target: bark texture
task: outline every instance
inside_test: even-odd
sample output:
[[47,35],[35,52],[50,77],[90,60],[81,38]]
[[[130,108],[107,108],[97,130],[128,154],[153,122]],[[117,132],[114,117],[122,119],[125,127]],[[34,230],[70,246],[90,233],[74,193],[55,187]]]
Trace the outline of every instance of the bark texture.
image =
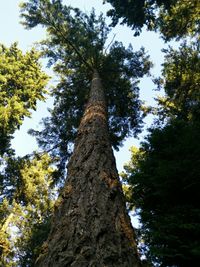
[[36,262],[36,266],[45,267],[112,267],[139,267],[140,265],[135,242],[134,233],[125,206],[125,201],[118,175],[114,155],[109,140],[107,120],[107,110],[102,85],[97,71],[94,71],[89,101],[79,127],[78,135],[75,144],[74,152],[68,164],[68,177],[65,186],[57,204],[55,211],[51,232],[48,239],[43,248],[43,252]]

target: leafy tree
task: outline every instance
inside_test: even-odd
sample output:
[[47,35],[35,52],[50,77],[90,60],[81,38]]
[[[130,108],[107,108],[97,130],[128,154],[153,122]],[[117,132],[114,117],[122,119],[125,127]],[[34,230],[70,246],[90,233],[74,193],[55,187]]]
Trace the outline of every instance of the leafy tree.
[[163,35],[166,40],[183,37],[188,35],[194,35],[199,33],[199,28],[200,10],[199,1],[197,0],[187,1],[189,0],[153,0],[149,1],[133,0],[106,0],[103,2],[108,2],[114,7],[107,14],[112,17],[113,21],[113,25],[116,25],[120,19],[122,19],[121,23],[129,26],[135,31],[135,35],[138,35],[141,31],[144,25],[146,25],[148,30],[152,30],[159,29]]
[[142,225],[140,231],[140,238],[144,239],[145,243],[147,247],[145,252],[148,258],[155,262],[159,263],[159,266],[185,266],[195,265],[200,257],[199,251],[200,243],[200,230],[199,223],[200,219],[199,215],[200,208],[198,200],[200,170],[199,165],[199,160],[200,148],[198,143],[200,126],[199,124],[190,123],[186,123],[182,121],[175,121],[161,129],[157,128],[151,130],[149,135],[141,146],[137,153],[132,154],[132,159],[130,165],[126,167],[126,178],[132,186],[132,192],[131,203],[136,206],[141,217]]
[[38,63],[39,57],[39,53],[33,50],[24,54],[17,48],[17,44],[15,42],[10,48],[6,48],[4,45],[0,45],[0,140],[1,144],[0,149],[0,155],[2,156],[6,153],[11,153],[10,145],[10,141],[15,130],[19,128],[23,121],[24,117],[31,117],[31,109],[36,109],[36,100],[44,100],[46,91],[45,87],[48,79],[47,75],[43,72],[41,70],[40,64]]
[[5,180],[4,189],[2,193],[3,200],[0,212],[1,216],[0,244],[1,250],[1,257],[0,262],[2,266],[33,266],[35,261],[39,254],[41,245],[45,239],[48,233],[50,224],[50,215],[51,217],[54,201],[54,191],[52,188],[52,176],[55,170],[51,166],[51,158],[46,154],[41,155],[43,156],[35,155],[31,160],[27,157],[21,158],[9,158],[7,164],[5,171]]
[[15,43],[8,48],[1,44],[0,47],[0,140],[1,144],[0,149],[0,218],[0,265],[8,267],[11,266],[16,266],[17,252],[18,247],[15,241],[16,233],[13,233],[13,229],[18,226],[18,233],[22,236],[29,227],[19,227],[22,226],[28,213],[24,208],[24,195],[27,188],[23,186],[23,181],[21,173],[25,160],[14,158],[14,151],[11,147],[10,141],[11,141],[13,133],[20,127],[25,117],[31,117],[31,110],[36,110],[36,100],[45,100],[46,89],[45,89],[48,79],[48,77],[42,70],[39,62],[40,54],[33,49],[23,55],[22,51],[17,48],[17,43]]
[[198,142],[199,138],[199,114],[200,108],[199,103],[199,77],[200,69],[198,51],[198,45],[187,46],[185,43],[178,51],[171,48],[166,52],[166,60],[164,64],[163,73],[162,85],[165,91],[166,95],[163,99],[159,99],[160,105],[159,115],[166,119],[163,123],[156,124],[149,129],[149,133],[145,140],[141,145],[138,151],[133,151],[131,162],[126,168],[125,178],[131,186],[129,189],[129,199],[131,199],[131,204],[136,206],[142,222],[140,236],[144,240],[147,247],[144,247],[146,254],[153,262],[157,262],[159,266],[176,266],[180,267],[185,266],[195,265],[200,258],[199,250],[200,246],[200,230],[199,226],[200,218],[200,208],[198,200],[199,182],[200,173],[199,164],[200,147]]
[[50,264],[56,266],[89,266],[103,265],[112,266],[140,266],[137,253],[135,239],[128,216],[126,212],[125,203],[115,164],[110,141],[116,147],[128,135],[137,133],[141,126],[141,103],[138,98],[138,79],[149,72],[150,62],[142,49],[134,54],[131,47],[125,49],[121,43],[115,42],[106,47],[105,43],[110,29],[106,25],[103,17],[96,18],[93,10],[90,15],[86,15],[76,8],[63,6],[59,0],[43,0],[37,1],[33,0],[22,4],[22,15],[24,19],[24,24],[28,29],[40,24],[46,28],[49,34],[48,39],[43,41],[43,51],[49,58],[60,78],[58,85],[54,90],[55,100],[55,107],[52,111],[52,117],[44,120],[45,130],[39,133],[35,133],[44,148],[60,156],[61,162],[68,152],[68,146],[73,144],[75,135],[77,136],[73,154],[68,164],[67,180],[55,207],[55,212],[51,231],[48,239],[44,246],[43,252],[37,260],[37,266],[46,266]]

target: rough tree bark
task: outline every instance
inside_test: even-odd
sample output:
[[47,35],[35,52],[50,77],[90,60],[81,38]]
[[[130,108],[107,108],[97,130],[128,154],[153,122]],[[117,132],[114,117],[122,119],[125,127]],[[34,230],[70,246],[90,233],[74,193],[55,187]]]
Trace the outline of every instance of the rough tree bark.
[[36,266],[45,267],[63,267],[67,266],[76,267],[119,267],[141,267],[137,252],[134,234],[129,217],[126,211],[125,202],[116,167],[115,160],[109,139],[107,117],[107,109],[102,84],[96,69],[94,72],[89,100],[79,128],[75,144],[74,152],[68,164],[68,177],[66,183],[55,210],[51,232],[45,246],[43,246],[43,252],[36,262]]

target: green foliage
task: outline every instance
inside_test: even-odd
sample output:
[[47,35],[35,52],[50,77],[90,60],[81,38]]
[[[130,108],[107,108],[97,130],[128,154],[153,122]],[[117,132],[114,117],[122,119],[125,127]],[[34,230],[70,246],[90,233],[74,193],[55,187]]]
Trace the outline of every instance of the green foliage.
[[163,66],[163,77],[161,83],[165,91],[165,97],[159,100],[160,107],[158,109],[162,119],[159,123],[152,126],[146,139],[138,150],[133,149],[131,162],[125,168],[127,172],[122,175],[129,185],[129,200],[132,206],[136,207],[141,219],[141,228],[139,231],[139,237],[144,240],[146,246],[143,247],[144,251],[152,262],[157,262],[159,266],[176,266],[181,267],[194,266],[200,260],[200,226],[200,207],[198,199],[198,193],[200,189],[200,163],[199,165],[200,146],[198,141],[200,137],[200,131],[199,114],[200,110],[199,85],[200,61],[198,51],[198,44],[193,44],[188,47],[185,42],[178,50],[170,49],[166,51],[166,60]]
[[[28,29],[32,28],[40,24],[45,27],[50,37],[43,43],[48,47],[45,51],[46,55],[56,61],[64,57],[66,64],[65,70],[72,69],[75,65],[77,67],[85,64],[92,72],[92,67],[97,67],[98,63],[98,59],[103,49],[107,35],[110,29],[106,26],[105,21],[101,14],[97,20],[93,9],[90,15],[85,14],[78,9],[62,5],[60,0],[55,1],[53,0],[41,0],[37,1],[31,0],[26,3],[21,3],[21,10],[22,12],[21,17],[25,20],[21,23]],[[55,52],[52,48],[56,48]]]
[[1,202],[0,209],[0,258],[0,262],[1,266],[9,267],[11,266],[15,266],[15,262],[13,260],[14,255],[14,251],[12,249],[13,243],[11,239],[12,231],[9,227],[10,224],[15,221],[15,217],[13,211],[12,213],[12,209],[15,213],[15,214],[19,214],[19,207],[13,200],[13,204],[12,208],[10,207],[9,202],[7,198],[3,198],[5,199]]
[[22,5],[22,17],[26,19],[23,23],[26,27],[31,28],[39,24],[43,25],[46,28],[49,35],[47,40],[42,41],[43,53],[50,59],[49,64],[54,64],[54,70],[59,78],[58,86],[52,91],[55,97],[54,108],[51,112],[51,117],[44,119],[44,130],[41,132],[32,131],[32,134],[36,136],[40,145],[54,156],[60,156],[60,163],[59,169],[63,170],[66,161],[70,153],[81,117],[83,113],[84,107],[87,102],[93,69],[97,69],[102,79],[105,91],[108,108],[109,122],[109,126],[112,145],[116,148],[120,145],[125,138],[131,135],[136,135],[141,129],[142,120],[141,103],[139,99],[139,89],[137,85],[139,80],[143,75],[148,73],[151,65],[148,57],[145,53],[144,48],[135,53],[130,46],[127,50],[120,42],[114,42],[106,47],[106,41],[111,28],[105,24],[105,20],[101,14],[97,19],[93,10],[90,15],[82,13],[79,9],[65,6],[61,4],[61,1],[41,1],[30,1]]
[[171,48],[164,50],[165,54],[165,61],[163,65],[163,69],[162,74],[164,78],[158,81],[158,85],[164,90],[166,96],[158,98],[158,102],[160,106],[159,112],[160,118],[167,117],[184,119],[185,120],[194,120],[199,118],[200,106],[200,65],[199,50],[199,46],[198,42],[194,42],[191,44],[183,43],[178,50]]
[[48,233],[50,225],[50,217],[52,212],[55,196],[52,187],[52,176],[55,171],[51,166],[51,159],[47,154],[41,155],[43,156],[35,155],[32,159],[26,158],[11,158],[9,159],[5,170],[4,185],[1,195],[4,199],[0,208],[1,222],[0,240],[1,254],[0,263],[4,266],[34,266],[34,263],[40,252],[40,248]]
[[171,4],[177,1],[175,0],[153,0],[149,1],[145,0],[141,1],[141,0],[107,0],[103,1],[106,2],[110,3],[113,7],[113,9],[109,10],[107,14],[112,17],[113,22],[112,22],[114,26],[118,23],[121,18],[121,24],[126,24],[132,28],[135,32],[135,35],[138,35],[140,33],[143,26],[146,25],[148,29],[152,30],[155,26],[157,16],[156,15],[157,9],[159,9],[162,5],[164,8],[164,10],[168,10]]
[[[14,159],[14,151],[10,146],[10,142],[13,134],[21,125],[25,117],[31,117],[31,109],[35,111],[37,100],[45,100],[46,89],[45,89],[48,79],[47,75],[42,71],[39,62],[40,54],[34,50],[29,51],[24,54],[17,48],[17,44],[15,43],[8,48],[0,44],[0,140],[1,144],[0,149],[0,240],[0,265],[5,267],[14,266],[19,266],[17,261],[21,262],[20,253],[23,253],[23,259],[30,260],[26,253],[31,251],[31,255],[37,254],[31,250],[31,239],[35,238],[32,232],[34,225],[42,225],[44,220],[45,224],[49,215],[53,200],[50,198],[51,190],[49,186],[51,182],[49,179],[51,172],[49,166],[50,159],[44,156],[39,160],[35,159],[29,160],[28,157],[23,159],[18,158]],[[42,242],[37,236],[37,245],[39,246]],[[39,221],[38,217],[42,218],[43,221]]]
[[198,199],[200,170],[199,163],[200,146],[198,141],[200,137],[200,125],[189,122],[176,121],[160,129],[151,129],[150,133],[146,140],[142,145],[138,152],[132,155],[132,161],[126,170],[127,174],[126,178],[132,186],[132,204],[139,208],[139,213],[141,217],[142,226],[140,230],[140,237],[144,239],[145,243],[148,247],[149,251],[146,255],[154,262],[160,262],[161,266],[193,266],[199,260],[200,256],[199,250],[200,244],[200,229],[199,225],[200,219],[200,208]]
[[173,38],[175,38],[178,40],[183,37],[191,36],[192,37],[197,36],[197,38],[199,38],[200,28],[200,4],[198,0],[178,0],[173,4],[167,12],[166,11],[165,9],[161,9],[159,16],[160,16],[159,20],[158,21],[158,26],[165,39],[167,41]]
[[165,40],[169,40],[173,38],[177,38],[178,39],[185,36],[190,35],[194,36],[195,34],[199,33],[200,7],[199,0],[193,0],[190,1],[186,0],[150,0],[152,1],[144,0],[107,0],[103,2],[108,2],[114,7],[107,14],[112,17],[113,21],[113,25],[116,25],[121,18],[121,24],[126,24],[132,28],[135,32],[135,35],[138,35],[141,31],[143,26],[146,25],[148,30],[154,30],[159,29],[163,35]]
[[38,63],[39,57],[39,53],[34,50],[32,50],[23,55],[23,53],[17,48],[17,44],[15,42],[10,48],[6,48],[4,45],[0,45],[0,140],[1,144],[0,149],[0,154],[2,157],[5,152],[9,153],[10,149],[10,140],[15,130],[19,128],[23,121],[24,117],[30,117],[31,115],[30,109],[36,109],[36,100],[44,100],[44,95],[46,92],[45,87],[48,79],[46,75],[41,70],[40,64]]

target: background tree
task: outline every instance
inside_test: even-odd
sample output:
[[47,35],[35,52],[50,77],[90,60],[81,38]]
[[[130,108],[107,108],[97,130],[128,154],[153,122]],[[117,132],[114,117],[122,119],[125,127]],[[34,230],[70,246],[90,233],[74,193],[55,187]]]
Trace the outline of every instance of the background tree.
[[50,221],[55,197],[55,193],[52,188],[53,176],[55,169],[51,167],[51,158],[46,154],[40,156],[36,154],[31,160],[29,157],[19,158],[9,158],[4,173],[4,178],[5,182],[2,194],[3,200],[1,211],[1,229],[0,233],[1,247],[1,258],[0,262],[2,266],[33,266],[35,261],[39,254],[41,246],[49,231]]
[[67,265],[82,266],[94,266],[98,264],[112,266],[139,266],[139,262],[133,232],[127,215],[121,187],[118,177],[110,142],[110,135],[114,145],[118,145],[128,134],[136,134],[140,128],[141,120],[141,103],[138,98],[138,89],[137,85],[138,79],[149,71],[150,63],[143,49],[134,53],[131,47],[125,49],[121,43],[113,42],[108,49],[105,44],[109,30],[102,16],[96,18],[93,10],[90,15],[83,14],[79,9],[63,6],[60,1],[43,1],[30,1],[22,5],[22,15],[25,19],[24,23],[29,29],[39,24],[45,26],[49,34],[48,39],[42,42],[45,54],[51,59],[50,63],[54,63],[54,70],[60,75],[60,81],[54,91],[56,97],[55,108],[52,112],[53,116],[44,122],[52,127],[36,134],[45,146],[49,144],[54,144],[52,149],[56,148],[60,157],[62,151],[67,150],[67,145],[72,143],[78,125],[80,124],[73,155],[68,165],[68,173],[67,180],[57,203],[54,219],[49,237],[44,246],[44,250],[36,262],[37,266],[46,266],[50,265],[59,266]]
[[[45,162],[45,157],[36,163],[36,159],[29,160],[28,157],[23,159],[15,158],[13,150],[10,143],[15,130],[19,128],[23,122],[24,118],[31,116],[31,110],[35,110],[37,100],[45,100],[46,88],[45,89],[48,79],[47,75],[42,70],[39,62],[40,54],[34,50],[29,51],[24,54],[17,47],[16,42],[8,48],[0,44],[0,139],[1,143],[0,150],[0,224],[0,266],[15,266],[22,255],[30,262],[29,254],[24,249],[25,245],[30,252],[30,244],[27,240],[31,238],[30,230],[38,222],[38,228],[41,223],[35,213],[40,213],[40,220],[44,220],[45,216],[49,213],[50,200],[49,195],[45,200],[45,190],[50,182],[44,181],[47,177],[47,171],[44,175],[44,169],[47,168],[47,157]],[[46,193],[50,194],[50,187]],[[30,221],[30,216],[35,219]],[[43,192],[39,195],[39,190]],[[17,242],[16,238],[20,239]]]
[[188,266],[196,263],[200,256],[199,251],[199,237],[200,233],[199,222],[199,206],[198,202],[199,180],[200,171],[199,168],[199,146],[196,141],[199,136],[199,125],[180,122],[176,122],[168,125],[163,129],[155,129],[151,131],[145,143],[143,143],[138,153],[133,153],[131,163],[126,169],[128,183],[132,186],[131,189],[132,195],[131,200],[131,204],[136,206],[141,219],[141,225],[138,238],[142,238],[145,244],[143,252],[153,262],[158,264],[158,266]]
[[0,115],[0,135],[1,139],[0,154],[2,156],[6,153],[8,153],[10,148],[10,141],[15,130],[19,128],[23,121],[24,117],[31,117],[31,109],[36,109],[36,100],[45,100],[45,93],[47,92],[45,88],[48,79],[47,75],[43,72],[42,73],[40,65],[38,62],[39,57],[39,53],[34,50],[32,50],[23,55],[22,51],[18,50],[16,42],[10,48],[6,48],[4,45],[0,45]]
[[[199,215],[200,207],[198,201],[198,192],[200,188],[199,179],[200,175],[199,162],[200,149],[198,141],[199,135],[200,89],[199,91],[200,77],[200,70],[198,48],[198,44],[189,46],[184,43],[178,50],[170,49],[166,52],[166,59],[163,65],[163,74],[162,85],[165,91],[166,95],[163,99],[159,99],[160,104],[159,115],[162,120],[150,128],[148,135],[138,151],[133,151],[131,163],[126,167],[125,178],[131,186],[129,192],[132,205],[136,206],[141,219],[140,237],[144,240],[147,247],[143,247],[148,257],[159,266],[184,266],[195,265],[200,258],[199,249],[200,245],[199,241],[200,229],[199,225],[200,219]],[[167,119],[163,123],[163,118]]]

